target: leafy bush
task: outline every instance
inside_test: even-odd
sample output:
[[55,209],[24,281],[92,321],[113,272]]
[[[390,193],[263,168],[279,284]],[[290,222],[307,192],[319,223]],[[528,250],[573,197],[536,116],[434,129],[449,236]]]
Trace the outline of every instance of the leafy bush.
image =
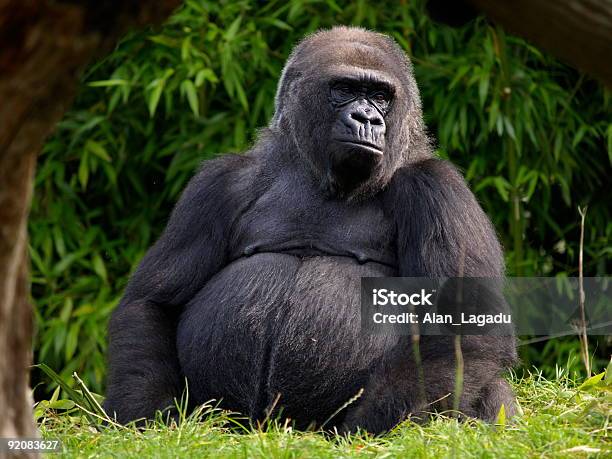
[[[433,135],[438,139],[438,153],[462,167],[474,191],[495,224],[506,248],[509,275],[575,275],[577,266],[578,217],[576,205],[589,205],[585,243],[587,275],[605,274],[609,264],[612,226],[606,190],[612,159],[612,125],[609,121],[610,95],[597,82],[560,63],[523,40],[508,35],[481,19],[458,30],[432,23],[424,12],[422,2],[305,0],[257,2],[252,0],[232,1],[187,0],[162,28],[129,34],[109,56],[87,69],[76,103],[45,146],[39,161],[30,227],[33,289],[38,328],[34,359],[60,371],[65,380],[75,369],[95,392],[103,390],[106,322],[133,268],[161,230],[176,198],[199,163],[215,154],[244,149],[271,116],[276,83],[291,46],[306,33],[336,24],[360,25],[391,34],[412,57],[422,93],[426,119]],[[553,352],[543,362],[534,351],[523,353],[527,363],[554,365],[560,354]],[[577,347],[576,341],[565,341],[559,345]]]

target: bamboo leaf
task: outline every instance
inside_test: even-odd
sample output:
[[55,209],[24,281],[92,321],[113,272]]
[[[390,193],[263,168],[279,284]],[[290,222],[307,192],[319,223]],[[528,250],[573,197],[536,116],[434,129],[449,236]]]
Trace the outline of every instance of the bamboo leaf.
[[95,273],[105,282],[107,282],[107,272],[106,267],[103,260],[102,259],[99,254],[95,253],[92,260],[92,265]]
[[89,175],[88,158],[86,151],[81,157],[79,165],[78,174],[78,178],[82,188],[84,191],[87,187]]
[[155,43],[162,44],[162,45],[174,48],[179,46],[179,44],[177,40],[173,38],[162,35],[158,35],[154,36],[150,36],[148,39]]
[[149,95],[148,102],[149,115],[152,117],[154,116],[161,96],[164,85],[164,80],[159,80],[157,84],[154,86]]
[[589,390],[600,384],[606,373],[605,371],[590,377],[581,384],[578,388],[578,390],[585,391]]
[[73,356],[78,344],[78,340],[80,329],[80,322],[73,322],[70,326],[67,334],[65,343],[64,348],[65,359],[70,360]]
[[232,23],[227,30],[225,34],[225,38],[227,41],[231,41],[235,38],[240,26],[242,20],[242,16],[238,16]]
[[90,139],[85,143],[85,149],[92,153],[103,160],[109,162],[111,161],[111,158],[104,146],[98,142]]
[[88,86],[93,87],[105,87],[122,86],[126,86],[130,84],[129,81],[122,79],[110,79],[106,80],[101,80],[95,81],[88,83]]
[[196,89],[193,82],[190,80],[184,80],[181,84],[181,90],[186,94],[189,105],[191,109],[195,116],[199,116],[199,103]]
[[481,108],[484,107],[485,102],[487,97],[489,85],[489,76],[487,73],[483,73],[480,78],[479,83],[479,99]]

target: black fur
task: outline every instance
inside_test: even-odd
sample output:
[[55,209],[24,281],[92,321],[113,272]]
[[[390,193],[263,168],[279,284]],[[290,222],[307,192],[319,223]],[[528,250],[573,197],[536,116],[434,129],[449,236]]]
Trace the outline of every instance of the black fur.
[[[106,408],[121,422],[152,416],[181,396],[185,376],[188,380],[190,400],[197,405],[216,398],[224,407],[260,420],[277,397],[276,409],[302,428],[321,423],[364,387],[364,395],[328,423],[351,431],[360,426],[377,433],[388,429],[409,415],[421,415],[445,404],[429,405],[454,390],[455,361],[452,337],[421,337],[420,348],[424,385],[420,383],[409,337],[369,335],[360,332],[359,284],[361,276],[504,276],[502,252],[492,227],[459,173],[449,163],[433,158],[422,120],[419,96],[409,59],[389,37],[360,29],[341,27],[311,35],[295,48],[280,79],[274,119],[251,150],[242,156],[225,156],[207,162],[186,188],[162,236],[147,254],[133,276],[110,325],[109,374]],[[350,158],[362,158],[369,152],[357,145],[349,148],[329,137],[339,112],[330,101],[329,83],[339,75],[351,75],[366,82],[363,91],[371,90],[368,81],[385,79],[392,86],[393,98],[388,113],[384,113],[385,130],[381,153],[357,167],[365,178],[350,182],[339,180],[339,168]],[[460,407],[466,415],[493,419],[502,403],[511,415],[515,399],[500,374],[517,358],[512,337],[461,337],[466,373]]]

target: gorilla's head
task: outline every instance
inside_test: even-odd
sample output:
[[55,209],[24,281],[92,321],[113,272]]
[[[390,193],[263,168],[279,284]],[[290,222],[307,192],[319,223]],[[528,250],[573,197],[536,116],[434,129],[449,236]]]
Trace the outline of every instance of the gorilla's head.
[[283,70],[276,97],[276,110],[270,126],[272,131],[290,136],[293,146],[311,165],[331,192],[339,195],[358,196],[378,190],[388,182],[396,169],[408,161],[421,159],[431,153],[422,121],[421,104],[410,61],[394,40],[384,35],[359,28],[336,27],[310,35],[294,49]]

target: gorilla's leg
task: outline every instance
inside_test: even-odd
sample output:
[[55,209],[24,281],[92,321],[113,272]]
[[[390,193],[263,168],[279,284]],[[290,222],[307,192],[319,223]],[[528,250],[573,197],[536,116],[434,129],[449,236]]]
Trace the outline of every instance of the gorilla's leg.
[[[427,421],[434,412],[452,412],[455,404],[455,379],[457,371],[453,359],[441,359],[426,362],[422,371],[423,381],[419,376],[420,372],[412,359],[406,359],[401,363],[381,365],[365,388],[363,398],[348,410],[342,432],[353,432],[360,428],[376,434],[387,431],[408,417],[417,422]],[[461,416],[480,418],[489,421],[494,421],[503,402],[508,417],[515,413],[514,396],[508,384],[500,377],[501,369],[499,364],[495,362],[476,360],[474,356],[465,356],[462,390],[459,399],[458,408]]]
[[[123,423],[141,418],[151,418],[157,409],[162,410],[170,407],[170,415],[174,417],[175,398],[180,397],[184,385],[182,381],[175,343],[176,329],[176,320],[160,308],[154,308],[144,303],[133,303],[128,306],[117,309],[111,320],[109,327],[110,342],[109,347],[109,355],[112,360],[108,377],[108,387],[104,408],[111,417],[116,417],[118,422]],[[156,359],[151,359],[152,354]]]
[[476,408],[476,417],[493,423],[497,420],[501,406],[503,405],[506,418],[511,418],[516,414],[517,408],[515,396],[508,382],[501,378],[492,381],[482,389],[481,397]]

